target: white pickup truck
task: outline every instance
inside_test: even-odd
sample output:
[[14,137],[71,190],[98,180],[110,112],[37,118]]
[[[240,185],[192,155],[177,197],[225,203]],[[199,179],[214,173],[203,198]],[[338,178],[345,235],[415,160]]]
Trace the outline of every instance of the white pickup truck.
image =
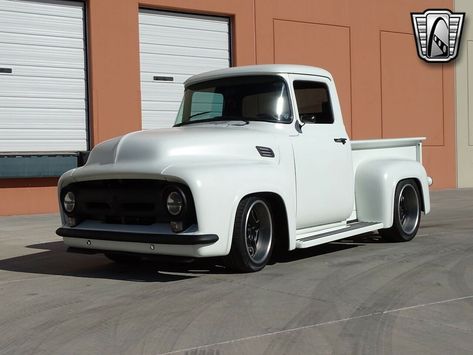
[[184,97],[174,127],[130,133],[99,144],[92,150],[85,166],[66,172],[60,179],[58,186],[62,225],[56,232],[72,250],[83,252],[99,252],[118,262],[131,262],[150,254],[193,257],[224,257],[232,269],[244,272],[258,271],[266,265],[276,247],[286,250],[309,247],[376,230],[384,237],[392,241],[409,241],[417,234],[422,212],[428,213],[430,209],[429,186],[432,182],[421,163],[421,138],[350,141],[345,129],[333,78],[327,71],[313,67],[293,65],[259,65],[218,70],[194,76],[186,80]]

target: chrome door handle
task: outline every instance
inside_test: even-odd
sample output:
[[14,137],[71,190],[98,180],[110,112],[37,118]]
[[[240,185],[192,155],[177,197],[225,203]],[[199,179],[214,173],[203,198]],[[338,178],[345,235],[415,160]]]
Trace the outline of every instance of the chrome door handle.
[[334,138],[334,141],[337,143],[342,143],[344,145],[346,144],[347,138]]

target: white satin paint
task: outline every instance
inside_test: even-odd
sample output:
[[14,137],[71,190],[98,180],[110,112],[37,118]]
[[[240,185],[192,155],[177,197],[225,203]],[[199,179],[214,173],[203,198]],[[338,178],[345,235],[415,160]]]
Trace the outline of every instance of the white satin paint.
[[[289,249],[320,244],[373,230],[392,226],[394,192],[398,182],[406,177],[419,180],[423,196],[425,213],[430,212],[430,204],[427,175],[421,163],[421,145],[423,138],[417,138],[359,141],[329,144],[333,138],[347,137],[333,79],[329,73],[319,68],[294,65],[260,65],[225,69],[197,75],[187,80],[185,85],[218,78],[241,75],[281,75],[288,83],[297,121],[298,117],[291,81],[302,74],[305,80],[323,81],[329,86],[335,121],[331,128],[318,131],[319,125],[305,125],[299,133],[295,120],[292,124],[252,122],[246,125],[238,121],[193,124],[188,126],[136,132],[101,143],[94,148],[86,165],[65,173],[59,181],[59,191],[70,183],[81,181],[119,178],[160,179],[188,184],[194,198],[198,223],[191,234],[217,234],[220,240],[210,245],[156,245],[153,251],[148,244],[92,240],[89,246],[84,239],[64,238],[66,245],[83,248],[200,257],[227,255],[230,251],[235,213],[239,203],[246,195],[263,192],[270,192],[280,195],[286,207],[289,231]],[[297,242],[302,238],[343,228],[354,219],[364,222],[374,222],[373,226],[346,233],[315,239],[308,243]],[[122,226],[101,224],[87,226],[96,230],[116,230],[120,228],[138,232],[142,226]],[[275,154],[274,158],[261,157],[254,146],[264,146],[272,148]],[[177,233],[175,238],[184,238],[188,233]],[[156,226],[157,230],[170,227]],[[313,150],[324,154],[312,154]],[[65,226],[65,214],[62,221]]]

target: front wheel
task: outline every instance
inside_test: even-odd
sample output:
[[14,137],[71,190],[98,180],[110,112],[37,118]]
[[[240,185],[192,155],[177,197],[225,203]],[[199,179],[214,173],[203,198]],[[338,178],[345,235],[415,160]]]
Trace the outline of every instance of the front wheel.
[[391,228],[379,230],[381,236],[391,241],[398,242],[403,242],[412,240],[417,233],[420,224],[421,214],[421,199],[419,190],[414,180],[408,179],[399,182],[396,188],[394,204],[393,224]]
[[266,200],[256,196],[251,196],[243,199],[240,203],[237,209],[235,220],[231,250],[227,260],[231,269],[241,272],[254,272],[263,269],[270,259],[274,245],[273,215],[270,206]]

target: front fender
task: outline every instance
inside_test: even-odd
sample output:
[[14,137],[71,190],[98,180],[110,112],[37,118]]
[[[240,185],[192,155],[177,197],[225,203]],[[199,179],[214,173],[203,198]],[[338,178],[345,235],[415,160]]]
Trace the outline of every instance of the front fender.
[[[286,206],[290,236],[290,248],[295,248],[295,218],[290,218],[295,216],[295,189],[294,176],[290,174],[291,169],[285,169],[280,165],[245,162],[237,163],[233,162],[224,164],[210,164],[194,166],[185,165],[176,165],[168,167],[163,172],[167,179],[182,182],[188,185],[193,195],[196,211],[199,233],[216,233],[219,237],[219,241],[214,245],[209,247],[209,253],[223,255],[227,255],[230,251],[236,210],[241,199],[250,194],[265,192],[275,193],[281,197]],[[209,256],[203,247],[203,256]]]
[[368,161],[359,165],[355,175],[355,193],[357,216],[359,221],[382,222],[385,228],[390,228],[393,223],[394,194],[397,184],[402,180],[411,178],[417,180],[423,200],[423,209],[426,214],[430,212],[430,199],[427,175],[423,166],[418,161],[386,159],[384,160],[378,160]]

